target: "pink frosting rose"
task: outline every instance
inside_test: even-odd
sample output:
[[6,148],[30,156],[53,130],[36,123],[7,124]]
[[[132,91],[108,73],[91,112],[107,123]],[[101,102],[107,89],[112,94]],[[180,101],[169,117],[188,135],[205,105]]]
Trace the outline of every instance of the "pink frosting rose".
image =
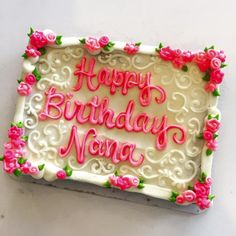
[[207,84],[206,82],[205,89],[207,92],[213,92],[217,89],[217,85],[215,83],[209,82]]
[[210,63],[211,62],[207,61],[202,63],[197,63],[198,67],[200,70],[200,71],[205,72],[209,69],[210,65]]
[[182,54],[182,50],[180,49],[177,49],[173,50],[173,52],[175,57],[180,57]]
[[39,173],[39,169],[37,167],[31,166],[29,169],[29,173],[32,175],[37,175]]
[[196,202],[196,205],[198,205],[198,207],[202,210],[209,208],[211,204],[211,201],[209,199],[205,198],[198,198]]
[[194,61],[198,64],[202,64],[206,62],[207,60],[207,54],[206,53],[201,51],[201,52],[196,53],[194,57]]
[[12,139],[11,142],[4,143],[4,148],[5,152],[6,150],[10,150],[14,148],[15,148],[12,142]]
[[126,43],[126,46],[125,44],[124,50],[127,54],[132,55],[136,54],[139,50],[139,46],[138,46],[133,43]]
[[217,148],[217,141],[215,140],[211,140],[207,142],[206,145],[208,148],[209,149],[213,151],[215,151]]
[[30,172],[31,163],[28,161],[25,162],[25,163],[21,165],[20,170],[25,174],[29,174]]
[[108,46],[109,40],[110,39],[106,36],[102,36],[101,38],[100,36],[99,43],[101,47],[105,47],[107,44]]
[[218,131],[220,127],[220,122],[216,119],[209,119],[211,120],[207,120],[206,125],[206,129],[211,132],[214,133]]
[[140,181],[138,181],[140,180],[136,177],[133,176],[129,178],[129,183],[130,181],[131,186],[137,187],[138,186]]
[[215,57],[217,57],[218,53],[218,52],[213,49],[211,49],[207,51],[206,54],[207,58],[211,60],[212,59]]
[[185,63],[186,62],[184,62],[182,57],[177,57],[172,61],[174,66],[179,69],[181,69]]
[[89,49],[88,50],[88,51],[93,52],[99,50],[101,48],[99,43],[97,39],[93,37],[88,37],[90,38],[86,39],[85,44],[85,48]]
[[176,202],[179,204],[183,204],[185,201],[185,199],[183,195],[178,195],[176,198]]
[[25,77],[25,82],[30,85],[34,85],[36,82],[37,81],[35,76],[31,73],[28,73]]
[[32,88],[30,84],[23,82],[22,82],[18,85],[17,92],[22,96],[27,96],[31,94],[32,90]]
[[41,56],[41,52],[37,50],[38,49],[33,46],[29,46],[31,45],[27,46],[26,50],[25,51],[26,55],[29,57],[34,57]]
[[48,32],[46,35],[47,43],[50,44],[54,44],[56,40],[56,34],[53,32]]
[[217,57],[222,61],[220,62],[225,62],[226,56],[223,50],[221,50],[218,54],[218,56]]
[[10,174],[12,174],[16,169],[20,167],[19,163],[18,162],[17,158],[13,158],[9,160],[5,160],[4,158],[3,167],[4,171]]
[[119,176],[117,180],[117,188],[118,186],[121,190],[125,190],[131,187],[132,185],[130,183],[129,177],[121,176]]
[[210,63],[210,64],[212,70],[216,70],[220,68],[221,66],[221,60],[218,58],[213,58]]
[[4,160],[8,160],[8,161],[15,158],[15,154],[14,150],[9,149],[5,149],[7,150],[4,150]]
[[174,59],[175,55],[174,51],[168,46],[169,47],[161,48],[159,53],[160,57],[164,60],[171,61]]
[[11,139],[16,139],[20,138],[23,134],[23,129],[21,128],[16,127],[18,126],[13,126],[9,128],[8,131],[8,137]]
[[58,179],[62,179],[62,180],[66,178],[66,172],[63,170],[59,170],[56,174],[56,175]]
[[193,60],[194,56],[191,51],[184,51],[182,54],[183,60],[186,62],[191,62]]
[[11,140],[11,144],[15,147],[14,148],[20,149],[18,148],[21,148],[25,146],[25,140],[19,139],[13,139],[15,140]]
[[194,191],[190,190],[187,190],[182,193],[184,194],[182,194],[185,200],[185,201],[190,202],[194,202],[196,199],[196,195]]
[[131,187],[137,187],[139,184],[139,179],[136,177],[127,175],[125,176],[119,176],[111,175],[113,176],[109,176],[109,180],[110,184],[119,188],[122,190],[125,190]]
[[194,185],[194,192],[196,193],[196,197],[199,198],[199,197],[201,198],[208,197],[208,196],[210,192],[210,187],[204,183],[202,183],[199,181],[197,181]]
[[40,48],[41,48],[47,45],[48,42],[46,37],[43,32],[39,31],[35,31],[30,37],[30,44],[37,48],[37,49]]
[[206,129],[203,133],[203,139],[207,141],[214,139],[213,138],[213,133],[207,130]]
[[205,185],[207,188],[211,188],[209,187],[211,186],[213,181],[212,178],[208,177],[208,179],[207,177],[205,181]]
[[218,84],[222,83],[224,75],[224,73],[219,69],[212,71],[210,75],[210,81],[213,83]]

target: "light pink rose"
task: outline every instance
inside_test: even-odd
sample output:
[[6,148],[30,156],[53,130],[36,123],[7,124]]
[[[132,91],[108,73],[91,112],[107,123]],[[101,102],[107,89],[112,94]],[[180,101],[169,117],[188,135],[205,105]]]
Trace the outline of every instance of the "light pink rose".
[[15,155],[15,154],[14,150],[9,149],[5,149],[7,150],[4,150],[4,160],[7,160],[8,161],[12,159],[16,158]]
[[9,128],[8,131],[8,137],[11,139],[16,139],[20,138],[23,134],[23,129],[21,128],[16,127],[18,126],[13,126]]
[[211,49],[207,51],[206,54],[207,58],[211,60],[212,59],[215,57],[217,57],[218,53],[218,52],[213,49]]
[[4,171],[10,174],[12,174],[16,169],[20,167],[19,163],[18,162],[17,158],[13,158],[9,160],[5,160],[5,158],[3,162],[3,167]]
[[25,162],[25,163],[21,165],[20,170],[25,174],[29,174],[30,172],[31,163],[28,161]]
[[213,138],[213,133],[207,130],[206,129],[203,133],[203,139],[207,141],[214,139]]
[[176,198],[176,203],[181,204],[185,203],[185,199],[183,195],[178,195]]
[[138,186],[140,181],[139,180],[138,178],[133,176],[134,177],[130,177],[129,179],[129,183],[130,181],[131,186],[137,187]]
[[15,139],[11,140],[11,142],[15,149],[16,148],[18,148],[16,149],[21,148],[25,146],[25,140],[19,139]]
[[57,178],[62,180],[66,178],[66,172],[63,170],[59,170],[56,174]]
[[182,193],[184,194],[182,194],[185,200],[185,201],[190,202],[194,202],[196,200],[196,196],[195,192],[194,192],[191,190],[187,190]]
[[26,50],[25,51],[26,55],[29,57],[34,57],[41,56],[41,52],[37,50],[38,49],[33,46],[29,46],[31,45],[27,46]]
[[106,36],[102,36],[101,38],[100,36],[99,43],[101,47],[105,47],[107,44],[108,46],[109,40],[110,39]]
[[222,83],[224,75],[224,73],[219,69],[212,71],[210,75],[210,81],[213,83],[218,84]]
[[219,130],[220,126],[220,122],[216,119],[209,119],[211,120],[207,120],[206,124],[206,128],[207,130],[212,132],[213,133],[217,132]]
[[31,84],[30,86],[28,83],[22,82],[18,85],[17,92],[22,96],[27,96],[31,94],[32,90]]
[[51,32],[47,34],[46,37],[48,44],[50,44],[50,45],[55,43],[56,39],[56,34],[53,32]]
[[43,47],[46,46],[48,41],[43,32],[39,31],[35,31],[30,37],[30,44],[38,49]]
[[218,58],[213,58],[210,63],[210,66],[212,70],[216,70],[220,68],[221,66],[221,60]]
[[39,169],[37,167],[31,166],[29,169],[29,173],[32,175],[37,175],[39,173]]
[[196,202],[196,205],[198,205],[198,207],[202,210],[209,208],[211,204],[211,201],[206,197],[204,198],[198,198]]
[[217,148],[217,141],[215,140],[211,140],[207,142],[206,145],[208,148],[209,149],[213,151],[215,151]]
[[213,92],[217,89],[217,85],[215,83],[209,82],[207,84],[206,82],[205,89],[207,92]]
[[218,54],[218,56],[217,57],[222,61],[220,62],[225,62],[226,56],[223,50],[221,50]]
[[13,141],[5,143],[4,144],[4,151],[9,150],[15,148],[15,147],[12,142]]
[[25,82],[30,85],[34,85],[36,82],[37,81],[35,76],[31,73],[28,73],[25,77]]
[[109,175],[109,180],[110,184],[116,186],[117,184],[117,182],[118,176],[112,175],[110,177]]
[[88,51],[93,52],[99,50],[101,48],[99,43],[97,39],[93,37],[88,37],[90,38],[86,39],[85,44],[85,48],[89,49],[88,50]]
[[136,54],[139,50],[139,46],[138,46],[133,43],[126,43],[126,46],[125,44],[124,50],[127,54],[132,55]]
[[198,64],[202,64],[206,63],[207,59],[208,61],[207,54],[206,53],[201,51],[201,52],[196,53],[194,56],[194,61]]
[[164,60],[171,61],[174,59],[175,55],[174,51],[168,46],[169,47],[161,48],[159,53],[160,57]]

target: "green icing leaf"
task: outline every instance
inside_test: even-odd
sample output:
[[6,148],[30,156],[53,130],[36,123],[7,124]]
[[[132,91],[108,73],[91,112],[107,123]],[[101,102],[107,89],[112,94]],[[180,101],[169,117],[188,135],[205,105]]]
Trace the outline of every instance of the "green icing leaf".
[[194,189],[193,186],[189,185],[188,188],[188,190],[193,190]]
[[139,46],[143,43],[141,42],[137,42],[136,41],[135,46]]
[[182,70],[182,71],[187,72],[188,70],[188,69],[187,65],[183,65]]
[[61,45],[62,43],[62,35],[58,35],[56,38],[55,44],[56,43],[57,45]]
[[13,172],[16,177],[17,175],[17,177],[22,175],[22,174],[21,170],[17,168],[17,170],[16,168],[14,172]]
[[39,49],[38,49],[41,53],[41,55],[45,55],[46,53],[46,49],[47,48],[43,47]]
[[144,183],[144,178],[140,177],[139,179],[139,183]]
[[12,127],[17,125],[16,124],[15,122],[11,122],[10,126]]
[[39,81],[41,79],[41,75],[37,68],[35,68],[32,73],[33,74],[35,75],[37,81]]
[[219,135],[218,134],[214,134],[213,137],[215,140]]
[[110,41],[107,45],[102,48],[106,51],[110,51],[111,49],[115,44],[114,42]]
[[18,79],[17,81],[19,84],[24,81],[22,79]]
[[26,53],[25,53],[21,55],[23,56],[22,57],[25,59],[29,58],[28,57]]
[[213,153],[213,151],[209,149],[206,150],[206,155],[209,156]]
[[198,180],[202,183],[204,183],[206,179],[207,175],[205,172],[202,172],[200,178]]
[[66,174],[68,177],[72,175],[73,171],[71,168],[71,166],[70,168],[67,164],[66,167],[64,169],[66,173]]
[[120,174],[118,170],[116,170],[114,174],[115,176],[119,176]]
[[208,116],[208,120],[212,119],[213,117],[210,113]]
[[38,165],[39,172],[40,171],[42,171],[44,169],[45,165],[46,164],[40,164],[42,165]]
[[23,122],[19,121],[21,122],[17,122],[16,125],[18,128],[22,128],[23,126]]
[[206,52],[210,49],[214,49],[214,45],[213,45],[209,47],[205,47],[204,50]]
[[215,117],[218,121],[219,119],[219,115],[218,113]]
[[160,49],[164,47],[162,43],[160,41],[159,45],[159,49]]
[[34,29],[31,27],[30,26],[30,30],[28,34],[27,34],[29,37],[34,33]]
[[0,156],[0,161],[3,161],[4,160],[4,156]]
[[29,136],[25,135],[21,137],[23,138],[22,139],[26,141],[28,141],[28,137]]
[[211,202],[215,197],[215,195],[211,194],[209,196],[208,194],[208,198]]
[[196,137],[199,139],[203,139],[203,133],[201,133]]
[[81,38],[83,39],[79,39],[79,40],[81,44],[85,44],[86,40],[85,38]]
[[19,165],[20,164],[24,164],[27,160],[26,158],[20,157],[18,160]]
[[214,95],[212,96],[220,96],[220,93],[218,89],[214,90],[212,94]]
[[144,184],[145,183],[138,183],[140,184],[136,187],[139,189],[143,189],[145,187]]
[[208,70],[202,78],[204,81],[209,81],[210,79],[210,72]]
[[169,201],[174,202],[176,202],[176,197],[180,194],[177,192],[173,192],[173,190],[169,199]]
[[223,67],[229,66],[227,64],[223,63],[222,63],[220,68],[225,68]]
[[112,47],[116,44],[114,42],[110,41],[108,44],[109,47]]
[[107,181],[103,184],[104,187],[109,188],[111,187],[110,183],[111,182]]

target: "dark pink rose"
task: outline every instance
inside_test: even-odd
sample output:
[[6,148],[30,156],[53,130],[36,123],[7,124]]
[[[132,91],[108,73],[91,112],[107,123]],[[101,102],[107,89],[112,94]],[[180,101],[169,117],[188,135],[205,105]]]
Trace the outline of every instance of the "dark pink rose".
[[211,131],[205,130],[203,133],[203,139],[207,141],[208,141],[213,139],[213,133]]
[[56,174],[57,178],[62,180],[66,178],[66,172],[63,170],[59,170]]
[[210,66],[212,70],[216,70],[220,68],[221,66],[221,60],[218,58],[213,58],[210,63]]
[[35,76],[31,73],[28,73],[25,77],[25,82],[30,85],[34,85],[36,82],[37,81]]
[[217,141],[215,140],[211,140],[207,142],[206,145],[208,148],[209,149],[213,151],[215,151],[217,148]]
[[129,182],[129,177],[122,176],[119,176],[118,180],[117,178],[117,187],[118,187],[122,190],[126,190],[126,189],[131,187],[130,180]]
[[27,46],[26,50],[25,51],[26,55],[29,57],[34,57],[41,56],[41,52],[37,50],[38,49],[33,46]]
[[17,92],[22,96],[27,96],[31,94],[32,90],[31,84],[30,86],[28,83],[22,82],[18,85]]
[[16,139],[20,138],[23,134],[23,129],[21,128],[16,127],[18,126],[13,126],[9,128],[8,131],[8,137],[11,139]]
[[159,53],[160,57],[164,60],[171,61],[173,60],[175,56],[175,52],[168,46],[169,47],[161,48]]
[[207,51],[206,54],[207,58],[210,60],[214,58],[215,57],[217,57],[218,53],[218,52],[213,49],[211,49]]
[[202,210],[209,208],[211,204],[211,201],[206,197],[204,198],[198,198],[196,202],[196,205],[198,205],[198,207]]
[[110,39],[106,36],[102,36],[101,38],[100,36],[99,43],[101,47],[105,47],[107,44],[108,46],[109,40]]
[[210,189],[208,185],[205,185],[205,183],[202,183],[198,181],[194,184],[194,191],[196,194],[197,198],[202,197],[208,197],[209,193],[210,193]]
[[206,128],[207,130],[212,132],[213,133],[217,132],[219,130],[220,126],[220,122],[216,119],[211,119],[207,121],[206,124]]
[[138,46],[133,43],[126,43],[126,46],[125,44],[124,50],[127,54],[132,55],[136,54],[139,50],[139,46]]
[[222,61],[220,62],[225,62],[226,56],[223,50],[221,50],[218,54],[218,56],[217,57]]
[[194,192],[191,190],[187,190],[182,193],[184,194],[182,194],[185,200],[185,201],[190,202],[194,202],[196,200],[196,196],[195,192]]
[[11,142],[14,147],[14,148],[18,149],[24,147],[25,145],[25,140],[19,139],[13,139],[15,140],[11,140]]
[[16,169],[20,167],[19,163],[18,162],[17,158],[13,158],[9,160],[5,160],[5,158],[3,162],[3,167],[4,171],[10,174],[12,174]]
[[219,69],[215,70],[213,70],[210,75],[210,81],[213,83],[218,84],[222,83],[224,75],[224,73]]
[[194,56],[191,51],[184,51],[182,54],[183,60],[186,62],[191,62],[193,60]]
[[99,43],[97,39],[93,37],[88,37],[90,38],[86,39],[85,44],[85,48],[89,49],[88,50],[88,51],[93,52],[99,50],[101,48]]
[[177,57],[172,61],[174,66],[179,69],[181,69],[185,63],[186,62],[184,62],[182,57]]
[[14,150],[9,149],[5,149],[7,150],[4,150],[4,160],[8,160],[8,161],[14,158],[16,158]]
[[10,149],[14,149],[15,147],[12,142],[12,139],[11,142],[8,142],[4,144],[4,149],[5,151]]
[[195,54],[194,57],[194,61],[198,64],[202,64],[206,63],[207,60],[208,62],[207,54],[204,52],[199,52]]
[[35,31],[30,37],[30,44],[38,49],[43,47],[46,46],[48,41],[43,32],[39,31]]
[[176,203],[181,204],[183,204],[185,201],[185,199],[183,195],[178,195],[176,198]]
[[174,55],[175,57],[179,57],[182,56],[182,52],[181,49],[175,49],[174,51],[173,49]]
[[27,161],[23,164],[22,164],[20,168],[23,173],[25,174],[29,174],[30,172],[31,163],[28,161]]
[[208,82],[205,86],[205,90],[208,92],[214,92],[217,88],[216,84],[211,82]]

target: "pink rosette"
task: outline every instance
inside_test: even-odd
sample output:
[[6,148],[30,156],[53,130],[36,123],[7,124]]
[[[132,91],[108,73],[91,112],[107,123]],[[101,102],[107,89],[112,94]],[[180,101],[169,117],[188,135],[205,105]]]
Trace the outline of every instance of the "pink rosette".
[[210,60],[218,56],[218,52],[213,49],[209,49],[206,53],[206,57]]
[[56,34],[51,30],[46,30],[42,33],[45,35],[47,42],[47,44],[51,45],[55,43],[56,39]]
[[66,178],[66,172],[63,170],[59,170],[56,174],[57,178],[62,180]]
[[216,119],[211,119],[207,121],[206,124],[206,129],[211,132],[214,133],[218,131],[220,127],[220,122]]
[[168,46],[169,47],[161,48],[159,54],[162,59],[167,61],[171,61],[173,60],[175,56],[175,52]]
[[39,169],[37,167],[31,166],[29,169],[29,173],[32,175],[37,175],[39,173]]
[[205,181],[205,185],[207,188],[211,188],[209,187],[211,186],[213,181],[212,178],[208,177],[208,179],[207,177]]
[[216,84],[211,82],[208,82],[207,84],[206,82],[205,89],[207,92],[214,92],[217,88]]
[[25,77],[25,82],[30,85],[34,85],[36,82],[37,81],[35,76],[31,73],[28,73]]
[[31,173],[30,172],[31,163],[28,161],[25,162],[25,163],[21,165],[20,170],[23,172],[21,173],[27,174]]
[[211,62],[207,61],[202,63],[197,63],[198,67],[199,68],[201,72],[205,72],[209,69],[210,65],[210,63]]
[[127,54],[132,55],[136,54],[139,50],[139,46],[138,46],[133,43],[126,43],[126,46],[125,44],[124,50]]
[[216,70],[220,68],[221,66],[221,60],[218,58],[213,58],[210,63],[210,66],[212,70]]
[[181,57],[182,55],[182,50],[180,49],[175,49],[174,51],[173,49],[174,56],[177,57]]
[[9,128],[8,131],[8,137],[11,139],[16,139],[20,138],[23,134],[23,129],[21,128],[16,127],[18,126],[13,126]]
[[109,41],[109,38],[106,36],[103,36],[99,38],[99,43],[101,47],[106,47],[104,46],[108,45]]
[[209,208],[211,204],[211,201],[209,199],[205,198],[198,198],[196,202],[196,205],[198,205],[198,207],[202,210]]
[[208,197],[209,193],[210,193],[210,189],[208,185],[205,185],[205,184],[198,181],[194,184],[194,191],[196,194],[196,196],[197,198],[202,197],[200,198]]
[[30,86],[28,83],[22,82],[18,85],[17,92],[22,96],[27,96],[31,94],[32,90],[31,84]]
[[30,37],[30,44],[38,49],[43,47],[47,45],[48,42],[46,37],[45,36],[43,32],[39,31],[35,31]]
[[203,133],[203,139],[207,141],[209,141],[213,139],[213,133],[207,130],[206,129]]
[[88,51],[93,52],[98,51],[101,47],[97,39],[93,37],[88,37],[90,38],[86,39],[85,44],[85,48],[89,49],[88,50]]
[[5,158],[3,162],[3,167],[4,171],[10,174],[12,174],[16,169],[20,167],[19,163],[18,162],[17,158],[13,158],[9,160],[5,160]]
[[191,51],[184,51],[182,54],[183,60],[186,62],[192,62],[192,61],[194,57],[194,56]]
[[109,180],[110,184],[116,186],[117,185],[117,181],[118,177],[114,175],[110,176],[109,175]]
[[218,56],[217,57],[222,61],[220,62],[225,62],[226,56],[223,50],[221,50],[218,54]]
[[176,198],[176,203],[180,204],[184,204],[185,203],[185,199],[183,195],[178,195]]
[[117,188],[118,186],[121,190],[125,190],[133,186],[130,184],[130,178],[126,176],[119,176],[117,180]]
[[16,148],[15,147],[12,142],[14,140],[11,140],[11,142],[4,143],[4,151],[14,149],[12,148]]
[[129,178],[129,181],[131,185],[131,186],[136,187],[138,186],[140,181],[139,182],[139,178],[132,176]]
[[24,147],[25,145],[25,140],[19,139],[15,139],[11,140],[11,144],[15,147],[14,148],[18,149]]
[[194,57],[194,61],[198,64],[202,64],[206,63],[208,58],[207,57],[206,53],[201,51],[201,52],[196,53]]
[[5,149],[4,152],[4,160],[8,160],[7,161],[11,160],[15,158],[15,151],[11,149]]
[[190,202],[190,203],[195,201],[196,200],[196,196],[195,192],[194,192],[191,190],[187,190],[182,193],[184,194],[182,194],[185,200],[185,201]]
[[215,140],[211,140],[207,142],[206,145],[208,148],[209,149],[213,151],[215,151],[217,148],[217,141]]
[[29,46],[31,45],[27,46],[26,50],[25,51],[26,55],[29,57],[34,57],[41,56],[41,52],[37,50],[38,49],[33,46]]
[[210,73],[210,81],[213,83],[218,84],[222,83],[224,75],[224,73],[219,69],[215,70]]
[[185,63],[186,62],[184,62],[182,57],[176,57],[176,59],[175,57],[173,61],[172,61],[174,66],[179,69],[181,69]]

